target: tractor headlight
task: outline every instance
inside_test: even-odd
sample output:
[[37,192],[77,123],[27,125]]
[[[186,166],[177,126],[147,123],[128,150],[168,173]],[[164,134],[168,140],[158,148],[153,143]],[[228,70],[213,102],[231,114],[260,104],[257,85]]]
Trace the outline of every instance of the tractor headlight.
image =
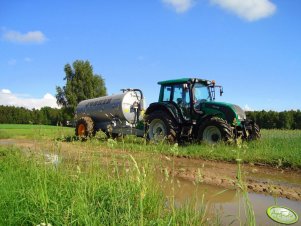
[[233,107],[238,117],[238,120],[243,121],[246,119],[246,115],[243,109],[241,108],[237,105],[233,105]]
[[246,118],[246,114],[241,112],[238,114],[238,118],[240,121],[244,121]]

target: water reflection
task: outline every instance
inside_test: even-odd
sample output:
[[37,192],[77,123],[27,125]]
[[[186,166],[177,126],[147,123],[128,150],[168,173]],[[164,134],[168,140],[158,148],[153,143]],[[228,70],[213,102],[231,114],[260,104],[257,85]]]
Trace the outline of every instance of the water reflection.
[[[208,214],[217,213],[221,218],[222,225],[228,225],[233,222],[231,225],[240,225],[240,220],[244,225],[245,219],[245,203],[241,194],[235,190],[221,188],[217,186],[202,184],[203,183],[196,184],[193,182],[178,178],[174,178],[174,182],[170,177],[168,181],[161,177],[158,180],[166,196],[171,198],[174,194],[176,207],[186,204],[190,201],[196,202],[199,207],[204,203],[207,207]],[[288,207],[292,209],[300,216],[301,214],[301,202],[289,200],[284,198],[277,198],[262,194],[248,193],[255,215],[257,225],[278,225],[267,216],[266,211],[269,207],[275,204]]]

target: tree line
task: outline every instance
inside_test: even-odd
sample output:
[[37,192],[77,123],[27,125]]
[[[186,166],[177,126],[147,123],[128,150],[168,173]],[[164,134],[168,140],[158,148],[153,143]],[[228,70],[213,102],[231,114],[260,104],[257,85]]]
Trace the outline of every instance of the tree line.
[[261,110],[263,111],[252,111],[246,112],[248,118],[253,120],[258,124],[260,128],[267,129],[301,129],[301,112],[300,110],[294,111],[294,110],[278,112],[274,111],[267,111]]
[[[30,110],[22,107],[6,106],[0,106],[0,124],[33,124],[56,125],[70,125],[73,120],[73,114],[71,115],[65,108],[57,109],[49,107],[44,107],[40,109],[34,109]],[[258,124],[260,128],[265,129],[301,129],[301,110],[293,111],[295,110],[278,112],[274,111],[263,111],[252,111],[246,112],[248,118],[254,120]]]
[[10,106],[6,106],[0,105],[0,124],[32,124],[55,125],[67,125],[72,121],[72,117],[63,109],[57,109],[49,107],[44,107],[40,109],[32,109],[32,110],[21,107]]

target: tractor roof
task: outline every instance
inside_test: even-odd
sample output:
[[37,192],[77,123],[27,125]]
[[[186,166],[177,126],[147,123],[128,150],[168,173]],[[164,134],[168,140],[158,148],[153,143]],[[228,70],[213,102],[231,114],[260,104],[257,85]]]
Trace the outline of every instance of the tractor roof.
[[158,82],[159,85],[164,85],[175,84],[179,84],[191,82],[197,82],[202,83],[206,85],[210,84],[212,82],[210,81],[205,79],[193,78],[182,78],[178,79],[168,80]]

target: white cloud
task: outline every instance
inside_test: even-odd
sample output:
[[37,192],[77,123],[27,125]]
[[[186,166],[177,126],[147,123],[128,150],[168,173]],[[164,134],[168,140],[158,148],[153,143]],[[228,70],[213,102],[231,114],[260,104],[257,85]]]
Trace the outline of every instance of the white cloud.
[[245,111],[253,111],[255,110],[251,108],[251,106],[250,108],[248,104],[245,104],[244,108],[242,109]]
[[42,43],[46,41],[47,39],[45,35],[40,31],[30,31],[26,33],[23,33],[23,34],[17,31],[12,31],[12,30],[10,31],[5,31],[3,35],[3,38],[8,41],[20,43]]
[[7,89],[2,89],[0,93],[7,94],[11,94],[11,91]]
[[170,6],[178,13],[183,13],[187,11],[193,6],[195,1],[193,0],[162,0],[166,5]]
[[269,0],[210,0],[212,3],[217,5],[223,8],[236,14],[240,17],[247,20],[248,21],[253,21],[257,20],[273,15],[276,11],[276,5],[275,5]]
[[56,98],[52,95],[50,93],[46,93],[42,98],[36,98],[24,97],[24,95],[15,94],[10,91],[11,90],[6,89],[2,89],[1,91],[0,89],[0,105],[9,106],[25,107],[26,108],[31,109],[36,108],[34,109],[39,109],[43,107],[48,106],[54,108],[59,108],[56,102]]

